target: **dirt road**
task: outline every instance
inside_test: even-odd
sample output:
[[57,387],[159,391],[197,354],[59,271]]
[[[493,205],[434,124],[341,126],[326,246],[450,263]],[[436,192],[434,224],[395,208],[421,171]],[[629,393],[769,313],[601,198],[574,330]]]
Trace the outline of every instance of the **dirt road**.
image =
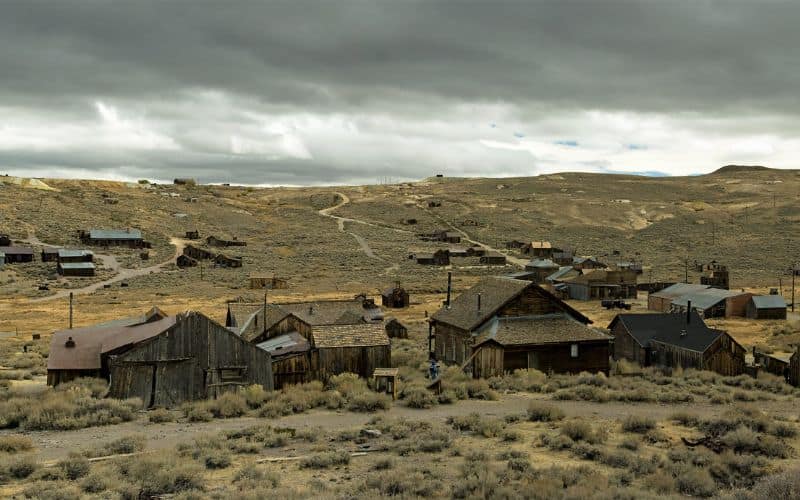
[[[111,278],[77,289],[61,290],[52,295],[38,298],[30,299],[30,302],[35,303],[53,300],[68,297],[70,294],[77,295],[89,294],[108,285],[118,282],[154,273],[162,272],[166,266],[174,262],[177,257],[181,255],[186,244],[185,240],[177,238],[170,238],[170,244],[176,247],[175,254],[168,260],[156,265],[143,268],[133,269],[122,268],[114,256],[110,255],[95,254],[95,257],[103,261],[104,266],[118,273]],[[40,242],[38,244],[49,246]]]
[[[560,407],[568,416],[592,417],[596,420],[615,421],[627,415],[643,415],[662,421],[667,419],[676,411],[685,410],[703,417],[718,415],[725,408],[715,405],[694,403],[690,404],[665,405],[648,403],[595,403],[579,401],[550,401],[546,395],[534,394],[505,394],[497,401],[466,400],[452,405],[441,405],[425,410],[412,409],[397,403],[388,410],[375,414],[323,411],[315,411],[273,419],[251,418],[239,418],[200,423],[173,423],[151,424],[143,420],[116,425],[69,431],[40,431],[28,433],[28,437],[33,440],[39,460],[57,460],[67,456],[69,452],[90,447],[102,447],[104,443],[132,434],[143,434],[147,440],[147,450],[169,449],[180,443],[207,434],[240,429],[259,424],[297,428],[321,427],[329,431],[338,431],[365,425],[371,418],[377,415],[406,420],[425,420],[442,422],[451,416],[466,415],[475,412],[485,416],[502,418],[507,415],[525,413],[530,400],[547,400],[549,404]],[[795,411],[792,401],[772,403],[768,413],[777,416],[792,416]],[[13,434],[9,431],[1,431],[0,435]]]
[[318,211],[319,215],[336,220],[339,232],[346,232],[354,237],[359,246],[368,257],[385,262],[387,262],[385,259],[376,255],[365,238],[353,232],[346,231],[345,226],[345,222],[349,222],[376,227],[384,227],[364,221],[332,215],[331,212],[351,202],[350,198],[343,193],[335,193],[342,199],[338,204]]

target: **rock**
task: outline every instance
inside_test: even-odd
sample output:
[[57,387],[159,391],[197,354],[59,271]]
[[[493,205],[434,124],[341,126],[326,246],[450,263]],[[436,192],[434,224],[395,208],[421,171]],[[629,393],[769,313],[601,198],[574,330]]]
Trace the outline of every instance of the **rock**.
[[363,436],[374,438],[380,437],[382,435],[381,431],[380,431],[376,429],[362,429],[360,433]]

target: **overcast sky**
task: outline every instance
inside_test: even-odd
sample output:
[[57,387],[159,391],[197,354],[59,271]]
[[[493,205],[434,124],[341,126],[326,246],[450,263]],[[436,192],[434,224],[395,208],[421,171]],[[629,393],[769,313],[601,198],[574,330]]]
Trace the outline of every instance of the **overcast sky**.
[[15,175],[121,179],[194,177],[202,181],[278,185],[374,183],[383,178],[408,181],[440,173],[453,176],[522,176],[561,171],[630,172],[675,175],[703,173],[731,163],[795,168],[800,139],[800,2],[754,1],[468,1],[216,1],[7,1],[0,3],[0,172]]

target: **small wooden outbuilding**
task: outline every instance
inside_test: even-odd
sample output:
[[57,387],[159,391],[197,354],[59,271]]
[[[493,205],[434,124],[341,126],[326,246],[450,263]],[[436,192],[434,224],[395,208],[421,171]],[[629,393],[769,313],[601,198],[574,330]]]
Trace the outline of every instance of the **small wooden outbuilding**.
[[410,302],[409,294],[405,289],[401,287],[399,281],[394,287],[390,287],[384,290],[381,294],[381,304],[383,307],[394,308],[405,308],[409,306]]
[[195,259],[184,254],[181,254],[176,259],[176,264],[179,268],[194,267],[198,265],[198,261]]
[[220,247],[241,246],[247,246],[247,243],[245,241],[241,241],[234,237],[232,240],[223,239],[212,235],[206,238],[207,245],[212,246]]
[[415,255],[416,262],[421,265],[426,265],[445,266],[450,265],[450,255],[448,250],[438,250],[433,253],[419,253]]
[[137,229],[128,229],[122,230],[112,230],[92,229],[88,231],[80,231],[79,237],[84,244],[108,247],[113,246],[123,246],[131,248],[149,248],[150,244],[143,239],[141,231]]
[[286,278],[276,276],[271,273],[254,273],[249,276],[249,287],[252,289],[284,289],[288,287],[288,279]]
[[91,262],[58,262],[57,269],[58,274],[67,277],[90,277],[95,275],[96,265]]
[[200,239],[199,231],[197,230],[192,230],[190,231],[186,231],[185,234],[185,238],[191,240],[196,240]]
[[0,251],[5,255],[4,261],[6,264],[25,263],[33,262],[34,258],[34,249],[30,247],[12,246],[7,246],[3,247],[0,247]]
[[506,265],[506,256],[499,253],[493,252],[480,257],[479,260],[480,263],[486,265]]
[[779,295],[769,295],[759,296],[755,295],[750,298],[747,304],[746,314],[747,318],[754,319],[772,319],[785,320],[787,317],[787,304],[785,299]]
[[407,327],[402,324],[397,319],[392,317],[393,318],[386,318],[385,327],[386,332],[389,338],[399,338],[403,339],[408,338],[408,331]]

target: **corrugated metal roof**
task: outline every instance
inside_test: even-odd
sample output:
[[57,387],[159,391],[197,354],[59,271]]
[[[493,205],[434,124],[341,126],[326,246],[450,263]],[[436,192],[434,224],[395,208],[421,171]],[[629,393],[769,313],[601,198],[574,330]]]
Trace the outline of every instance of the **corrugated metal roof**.
[[336,325],[326,325],[316,326],[312,329],[312,333],[315,347],[320,348],[355,347],[383,346],[391,344],[385,330],[384,325],[380,323],[362,323],[360,324]]
[[12,246],[7,246],[3,247],[0,247],[0,251],[7,255],[31,255],[35,252],[32,247]]
[[95,269],[95,264],[90,262],[78,262],[76,263],[60,263],[59,266],[63,269]]
[[580,272],[576,270],[571,266],[562,266],[559,270],[546,277],[546,281],[555,281],[560,279],[564,277],[571,272],[575,272],[577,276]]
[[303,336],[296,332],[289,333],[272,338],[260,343],[256,344],[257,347],[270,353],[274,357],[301,352],[307,352],[310,348],[310,344]]
[[681,307],[686,307],[690,301],[693,308],[704,310],[708,309],[729,298],[744,294],[743,292],[739,292],[714,288],[707,288],[707,289],[679,296],[672,301],[672,304]]
[[552,268],[559,268],[560,266],[553,261],[549,259],[534,259],[526,264],[525,268],[545,268],[543,269]]
[[141,231],[137,229],[121,230],[114,230],[92,229],[88,232],[91,239],[106,240],[137,240],[142,239]]
[[83,257],[91,255],[94,255],[92,251],[87,250],[65,249],[58,249],[57,253],[58,253],[59,258],[66,258]]
[[753,296],[752,300],[754,304],[757,309],[777,309],[786,308],[787,306],[786,300],[780,295],[765,295],[761,296]]
[[673,299],[679,297],[688,293],[692,293],[708,289],[709,285],[704,285],[684,283],[677,283],[649,296],[667,299]]

